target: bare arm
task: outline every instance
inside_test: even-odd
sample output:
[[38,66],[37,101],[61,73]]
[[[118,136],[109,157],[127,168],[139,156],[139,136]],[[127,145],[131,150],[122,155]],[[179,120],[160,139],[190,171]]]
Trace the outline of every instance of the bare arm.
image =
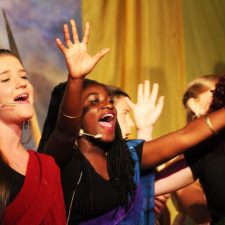
[[157,179],[155,183],[155,195],[167,194],[182,188],[194,182],[194,179],[190,168],[187,164],[186,160],[185,159],[181,159],[181,160],[175,162],[158,173]]
[[103,49],[93,56],[89,55],[87,48],[87,44],[89,37],[89,23],[86,23],[85,30],[83,38],[81,42],[79,41],[75,21],[71,20],[70,22],[71,26],[73,40],[70,39],[69,29],[67,24],[64,25],[64,32],[65,46],[59,38],[56,39],[56,43],[62,53],[63,53],[68,70],[68,76],[67,83],[63,98],[60,107],[58,120],[55,129],[49,139],[45,148],[48,149],[48,154],[53,155],[58,163],[59,163],[66,159],[73,148],[74,143],[77,138],[79,134],[81,120],[82,116],[81,97],[82,92],[83,88],[83,83],[85,76],[89,74],[98,62],[110,49]]
[[176,209],[179,213],[187,214],[191,216],[191,217],[197,224],[201,224],[209,222],[211,220],[209,211],[207,205],[207,201],[203,190],[198,180],[192,184],[187,186],[187,187],[181,189],[172,194],[172,199]]
[[[154,140],[145,142],[143,147],[142,162],[142,168],[146,168],[159,165],[159,164],[167,161],[175,156],[180,154],[189,148],[212,136],[212,132],[206,124],[204,116],[191,122],[181,129],[163,136]],[[209,117],[211,121],[214,131],[218,131],[225,126],[225,109],[223,108],[219,110],[210,114]]]

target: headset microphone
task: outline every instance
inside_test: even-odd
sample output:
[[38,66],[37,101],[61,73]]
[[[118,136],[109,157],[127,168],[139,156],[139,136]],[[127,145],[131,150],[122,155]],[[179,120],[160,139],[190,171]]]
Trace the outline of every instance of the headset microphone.
[[102,138],[102,134],[98,134],[94,135],[92,134],[86,133],[81,129],[80,128],[79,136],[83,136],[83,135],[95,138],[95,139],[99,139]]

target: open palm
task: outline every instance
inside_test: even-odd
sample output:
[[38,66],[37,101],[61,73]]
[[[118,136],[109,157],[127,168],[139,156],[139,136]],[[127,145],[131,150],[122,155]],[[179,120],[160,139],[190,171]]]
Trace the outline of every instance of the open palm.
[[89,38],[89,32],[90,30],[89,23],[86,23],[84,35],[81,43],[79,40],[75,22],[74,20],[70,20],[71,27],[73,39],[73,41],[71,41],[68,25],[66,23],[64,26],[64,32],[65,46],[59,38],[56,39],[56,42],[59,48],[62,52],[64,55],[70,76],[73,78],[80,78],[85,76],[90,73],[95,66],[98,62],[109,50],[108,48],[103,49],[93,56],[89,55],[87,47],[87,43]]

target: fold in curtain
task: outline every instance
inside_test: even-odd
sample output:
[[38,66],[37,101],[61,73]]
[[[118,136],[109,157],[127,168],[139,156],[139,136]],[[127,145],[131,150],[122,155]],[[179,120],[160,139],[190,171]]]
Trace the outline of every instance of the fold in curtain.
[[109,47],[111,50],[97,66],[89,77],[95,79],[104,83],[118,86],[124,89],[131,97],[133,101],[136,101],[137,85],[147,79],[152,82],[158,82],[160,86],[159,91],[159,95],[165,96],[165,104],[163,112],[154,129],[154,136],[158,136],[182,126],[185,122],[184,113],[181,102],[183,92],[186,82],[186,78],[184,74],[183,37],[183,24],[181,16],[181,5],[180,0],[171,0],[165,1],[147,0],[112,0],[82,0],[82,16],[83,26],[86,21],[90,21],[91,29],[90,39],[88,45],[91,53],[93,54],[105,47]]

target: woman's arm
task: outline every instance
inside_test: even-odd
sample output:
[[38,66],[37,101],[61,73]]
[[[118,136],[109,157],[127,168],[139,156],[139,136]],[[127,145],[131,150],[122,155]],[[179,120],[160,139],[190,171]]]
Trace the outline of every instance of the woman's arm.
[[58,163],[62,162],[66,159],[73,148],[72,148],[79,134],[81,119],[82,115],[81,96],[83,88],[83,83],[85,76],[89,74],[98,62],[110,49],[103,49],[93,56],[89,55],[87,48],[87,44],[89,37],[89,23],[86,23],[85,30],[83,38],[81,42],[79,40],[75,22],[74,20],[70,20],[71,27],[73,40],[70,39],[69,29],[67,24],[64,25],[64,32],[65,46],[59,38],[56,39],[56,43],[59,48],[63,54],[68,70],[68,77],[66,86],[62,101],[60,106],[57,124],[55,129],[49,139],[45,147],[47,153],[53,155]]
[[[203,117],[193,121],[189,123],[183,128],[174,132],[168,134],[156,139],[144,143],[143,149],[142,160],[142,167],[145,168],[156,166],[162,163],[167,161],[175,156],[180,154],[189,148],[197,144],[213,135],[212,131],[209,126],[206,122],[205,117]],[[211,122],[214,132],[217,132],[225,126],[225,107],[217,111],[210,114],[207,118],[209,118]]]
[[180,159],[182,160],[176,161],[158,173],[155,184],[155,195],[160,195],[170,193],[182,188],[194,182],[194,180],[192,172],[185,159]]

